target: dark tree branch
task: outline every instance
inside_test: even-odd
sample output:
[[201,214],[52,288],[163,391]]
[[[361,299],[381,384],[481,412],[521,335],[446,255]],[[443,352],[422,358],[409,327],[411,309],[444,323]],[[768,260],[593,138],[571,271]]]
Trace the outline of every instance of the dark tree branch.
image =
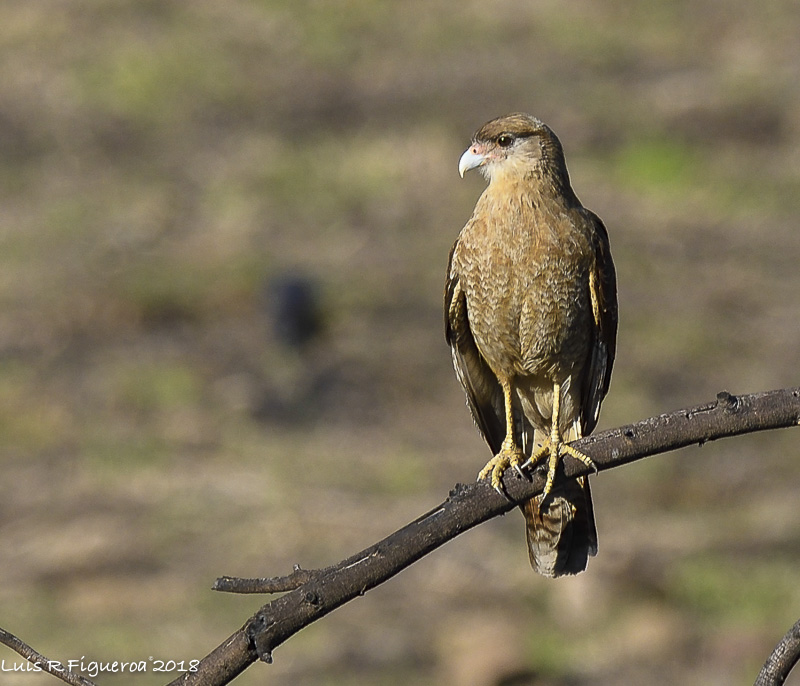
[[212,590],[242,594],[255,593],[261,594],[287,592],[295,589],[334,569],[334,566],[319,570],[305,570],[296,564],[293,571],[290,575],[279,577],[259,578],[249,579],[225,576],[218,578],[213,585]]
[[43,671],[51,674],[65,682],[74,686],[97,686],[94,682],[63,667],[61,663],[50,660],[36,651],[31,647],[14,635],[0,628],[0,642],[13,650]]
[[[202,660],[196,672],[184,674],[169,685],[218,686],[228,683],[257,659],[270,662],[275,648],[301,629],[345,603],[387,580],[425,555],[461,533],[491,518],[513,509],[516,503],[542,492],[545,478],[538,470],[530,481],[509,472],[504,484],[510,500],[500,497],[488,484],[457,485],[446,501],[418,519],[374,545],[334,566],[315,571],[297,570],[286,577],[243,580],[228,577],[218,580],[215,589],[252,593],[256,589],[266,592],[290,591],[262,607],[247,623]],[[573,445],[590,456],[600,472],[652,455],[721,438],[757,431],[795,426],[800,422],[800,387],[750,395],[734,396],[722,391],[715,401],[696,407],[658,416],[627,426],[607,431],[576,441]],[[578,461],[566,459],[562,471],[568,479],[588,472],[587,468]]]
[[754,686],[779,686],[783,684],[792,669],[800,658],[800,621],[798,621],[784,636],[772,652],[759,673]]

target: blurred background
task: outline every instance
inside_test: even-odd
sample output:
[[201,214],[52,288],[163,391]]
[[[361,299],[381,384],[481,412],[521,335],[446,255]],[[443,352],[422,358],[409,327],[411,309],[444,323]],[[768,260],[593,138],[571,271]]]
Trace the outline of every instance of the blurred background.
[[[473,131],[486,120],[511,111],[530,111],[551,125],[563,142],[576,193],[608,226],[619,279],[620,345],[600,430],[713,399],[718,390],[743,393],[797,385],[800,360],[800,5],[794,0],[641,0],[289,1],[54,0],[0,5],[0,558],[0,624],[52,659],[198,660],[240,626],[263,600],[211,593],[217,575],[267,576],[336,563],[441,503],[454,483],[472,480],[489,455],[469,416],[443,337],[442,294],[448,251],[484,185],[478,174],[459,180],[456,164]],[[779,431],[690,448],[593,478],[601,550],[584,575],[552,582],[529,570],[522,519],[515,512],[465,534],[384,585],[300,633],[275,652],[275,664],[251,666],[235,684],[458,684],[471,685],[750,684],[769,651],[800,614],[800,433]],[[3,684],[55,684],[51,676],[5,673]],[[149,673],[134,683],[162,684],[178,675]],[[102,685],[133,681],[102,673]],[[2,647],[6,666],[22,659]]]

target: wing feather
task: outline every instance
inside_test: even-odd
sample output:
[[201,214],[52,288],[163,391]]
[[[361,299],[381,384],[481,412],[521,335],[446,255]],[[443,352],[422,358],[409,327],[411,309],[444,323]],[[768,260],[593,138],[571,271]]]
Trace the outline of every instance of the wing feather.
[[499,452],[506,432],[503,394],[499,382],[477,347],[470,326],[466,296],[460,284],[459,277],[453,266],[454,245],[449,258],[444,300],[445,324],[445,336],[451,350],[454,367],[458,377],[466,392],[468,404],[475,422],[494,454]]
[[581,423],[582,427],[582,435],[588,435],[594,428],[597,422],[602,401],[608,391],[615,354],[618,316],[616,278],[615,269],[611,256],[607,231],[602,221],[594,214],[588,210],[584,210],[586,219],[595,226],[592,233],[595,258],[590,277],[590,291],[593,313],[594,334],[588,363],[585,367],[582,386],[583,391]]

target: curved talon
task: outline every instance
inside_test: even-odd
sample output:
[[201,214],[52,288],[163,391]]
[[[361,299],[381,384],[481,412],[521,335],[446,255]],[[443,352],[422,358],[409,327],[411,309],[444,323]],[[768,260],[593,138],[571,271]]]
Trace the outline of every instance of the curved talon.
[[551,443],[549,439],[536,450],[521,466],[522,469],[533,469],[541,460],[545,455],[550,453],[550,447]]
[[507,458],[503,458],[496,463],[492,469],[491,476],[491,485],[499,492],[504,493],[502,482],[502,476],[509,465],[509,461]]
[[520,465],[525,455],[519,450],[514,447],[510,448],[505,447],[488,462],[480,472],[478,476],[478,481],[489,478],[492,486],[497,492],[506,498],[510,498],[503,488],[502,478],[505,471],[511,466],[521,475]]

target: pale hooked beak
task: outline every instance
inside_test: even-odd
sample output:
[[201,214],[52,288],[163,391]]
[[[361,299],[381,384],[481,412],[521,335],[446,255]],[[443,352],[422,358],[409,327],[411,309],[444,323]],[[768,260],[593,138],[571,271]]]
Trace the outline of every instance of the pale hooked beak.
[[461,177],[463,178],[465,173],[470,170],[480,166],[486,162],[486,155],[478,153],[477,148],[474,144],[463,153],[459,161],[458,170]]

